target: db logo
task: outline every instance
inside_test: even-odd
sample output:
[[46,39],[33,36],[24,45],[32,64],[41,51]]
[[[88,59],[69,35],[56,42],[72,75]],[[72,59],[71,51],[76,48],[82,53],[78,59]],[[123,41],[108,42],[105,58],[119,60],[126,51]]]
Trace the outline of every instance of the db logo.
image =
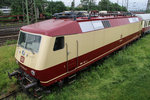
[[20,60],[23,64],[25,59],[23,56],[22,57],[21,55]]

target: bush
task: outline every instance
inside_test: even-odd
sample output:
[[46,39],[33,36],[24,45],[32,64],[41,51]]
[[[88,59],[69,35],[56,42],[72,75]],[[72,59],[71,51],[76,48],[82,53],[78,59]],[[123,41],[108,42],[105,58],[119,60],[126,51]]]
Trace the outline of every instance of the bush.
[[150,13],[150,10],[146,10],[146,13]]
[[44,14],[46,19],[52,18],[52,14],[48,12],[45,12]]
[[6,45],[16,44],[17,42],[17,40],[8,40],[5,42],[5,46]]
[[2,10],[1,12],[0,10],[0,16],[4,15],[3,14]]

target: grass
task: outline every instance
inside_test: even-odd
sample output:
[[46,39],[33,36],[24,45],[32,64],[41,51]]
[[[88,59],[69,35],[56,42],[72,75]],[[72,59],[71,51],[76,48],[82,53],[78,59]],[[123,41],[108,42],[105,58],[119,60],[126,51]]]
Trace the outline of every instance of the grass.
[[6,73],[11,72],[14,70],[14,69],[18,67],[15,62],[14,55],[15,50],[15,46],[2,46],[4,47],[0,47],[0,94],[4,93],[2,92],[7,92],[7,91],[12,84],[15,83],[15,80],[11,81],[13,80],[8,79],[8,74]]
[[17,40],[8,40],[3,44],[5,45],[9,45],[18,43],[17,42]]
[[[51,94],[47,95],[42,99],[45,100],[142,100],[149,100],[150,98],[150,35],[148,35],[133,44],[125,49],[118,52],[102,62],[99,61],[89,67],[90,70],[83,71],[82,73],[78,75],[76,82],[70,85],[65,85],[62,89],[54,88],[53,92]],[[7,74],[8,70],[10,72],[18,66],[15,63],[14,54],[15,50],[15,46],[4,46],[0,48],[0,93],[3,92],[7,91],[11,85],[11,84],[15,83],[15,80],[12,81],[8,79]],[[19,93],[16,98],[16,100],[31,100],[34,98],[29,98],[26,94],[22,93]]]

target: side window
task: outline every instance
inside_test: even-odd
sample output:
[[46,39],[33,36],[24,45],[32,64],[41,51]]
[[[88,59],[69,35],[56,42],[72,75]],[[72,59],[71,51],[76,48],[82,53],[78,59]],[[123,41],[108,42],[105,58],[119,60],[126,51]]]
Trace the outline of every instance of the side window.
[[55,43],[54,46],[53,51],[56,51],[64,48],[64,37],[56,37]]

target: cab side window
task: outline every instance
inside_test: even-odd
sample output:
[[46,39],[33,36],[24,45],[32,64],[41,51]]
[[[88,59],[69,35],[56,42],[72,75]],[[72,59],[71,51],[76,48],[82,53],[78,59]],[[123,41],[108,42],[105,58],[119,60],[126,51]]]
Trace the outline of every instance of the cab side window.
[[64,37],[56,37],[55,43],[54,46],[53,51],[56,51],[64,48]]

